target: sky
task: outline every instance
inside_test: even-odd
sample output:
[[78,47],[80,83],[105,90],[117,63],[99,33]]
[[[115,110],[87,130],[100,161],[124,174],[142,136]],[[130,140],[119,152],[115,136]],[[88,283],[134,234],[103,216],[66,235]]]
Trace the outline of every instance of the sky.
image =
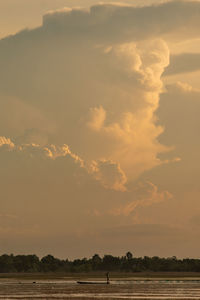
[[200,146],[199,131],[200,91],[199,87],[200,69],[200,1],[106,1],[76,0],[0,0],[0,194],[0,227],[1,253],[48,255],[64,258],[90,257],[95,253],[122,256],[129,250],[136,256],[199,257],[200,211],[200,169],[199,160]]

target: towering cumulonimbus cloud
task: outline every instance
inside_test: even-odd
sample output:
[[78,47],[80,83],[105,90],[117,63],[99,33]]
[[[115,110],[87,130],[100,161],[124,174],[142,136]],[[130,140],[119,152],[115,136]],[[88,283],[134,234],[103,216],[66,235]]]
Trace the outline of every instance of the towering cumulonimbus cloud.
[[[159,103],[159,95],[163,87],[160,76],[169,62],[169,51],[165,42],[159,38],[150,42],[134,40],[128,43],[111,41],[98,44],[95,39],[84,40],[82,36],[76,36],[72,39],[68,34],[69,27],[64,22],[62,35],[57,36],[52,29],[51,35],[42,27],[39,32],[32,32],[19,35],[16,41],[11,38],[0,43],[0,51],[4,52],[0,60],[4,60],[5,72],[0,74],[1,81],[0,86],[2,91],[1,102],[4,103],[4,93],[9,99],[9,103],[19,103],[18,121],[16,125],[15,111],[13,113],[15,122],[12,126],[12,116],[9,122],[2,117],[2,126],[6,131],[2,134],[24,142],[44,144],[48,142],[55,144],[68,144],[72,150],[85,160],[89,162],[94,161],[111,161],[117,164],[129,179],[136,179],[142,172],[162,163],[157,157],[158,153],[168,150],[164,146],[158,143],[157,138],[162,132],[162,128],[156,124],[154,115]],[[15,42],[16,59],[14,65],[11,61],[12,51],[9,46]],[[83,12],[72,11],[69,18],[75,21]],[[55,13],[56,18],[62,19],[68,12]],[[28,112],[30,119],[23,121],[23,110]],[[10,108],[4,104],[5,110]]]
[[[20,240],[19,249],[27,249],[27,238],[39,241],[37,250],[43,242],[49,252],[49,244],[59,250],[58,241],[66,241],[66,247],[60,246],[61,252],[65,256],[71,240],[74,244],[70,250],[72,254],[79,251],[80,240],[89,249],[85,255],[94,249],[94,241],[100,232],[104,232],[97,244],[110,252],[109,245],[117,245],[115,239],[110,243],[113,232],[117,234],[118,250],[130,246],[138,235],[140,248],[145,251],[140,239],[141,232],[145,231],[146,249],[149,249],[151,237],[157,234],[162,235],[165,247],[172,244],[169,239],[165,240],[164,233],[171,232],[183,218],[173,212],[180,209],[180,204],[174,196],[179,188],[178,199],[186,198],[185,188],[192,185],[194,170],[196,170],[195,181],[199,178],[197,164],[199,152],[191,152],[189,140],[198,150],[199,143],[197,137],[198,125],[192,115],[198,112],[199,102],[199,90],[182,83],[172,83],[176,74],[198,70],[199,65],[194,62],[199,58],[199,54],[189,53],[182,54],[181,41],[199,37],[200,13],[200,1],[171,1],[154,5],[141,7],[109,4],[95,5],[88,9],[64,9],[46,13],[41,26],[31,30],[25,30],[0,41],[0,183],[2,203],[0,213],[6,222],[0,220],[0,236],[12,245],[13,241]],[[172,54],[170,67],[170,51],[173,47],[180,50]],[[172,170],[171,161],[181,161]],[[152,244],[152,249],[157,245],[158,239],[154,238]],[[182,208],[186,215],[189,210],[183,204]],[[177,242],[178,231],[172,240]],[[88,240],[92,243],[91,247],[84,242]],[[172,150],[171,144],[175,148],[170,154],[165,152]],[[173,225],[171,230],[167,230],[169,223]],[[186,161],[185,167],[179,156]],[[121,244],[120,227],[123,236]],[[193,155],[193,164],[188,168],[191,161]],[[192,59],[192,67],[188,62]],[[164,87],[163,81],[168,82]],[[165,162],[165,169],[161,166]],[[127,236],[123,232],[130,232]],[[185,175],[184,185],[182,179]]]
[[[104,4],[92,6],[89,10],[79,9],[65,9],[48,13],[44,16],[42,26],[32,30],[24,31],[12,37],[7,38],[0,41],[0,92],[0,113],[1,135],[11,137],[13,140],[44,145],[48,143],[69,145],[71,149],[86,161],[111,161],[117,164],[129,179],[137,179],[143,172],[163,163],[158,157],[159,153],[167,151],[167,147],[158,142],[158,137],[163,131],[162,127],[157,124],[155,113],[159,104],[159,96],[163,89],[161,76],[169,62],[169,50],[167,44],[164,40],[173,39],[178,40],[199,35],[196,29],[199,22],[200,3],[193,1],[173,1],[156,5],[140,7]],[[4,116],[8,114],[12,117],[8,121]]]

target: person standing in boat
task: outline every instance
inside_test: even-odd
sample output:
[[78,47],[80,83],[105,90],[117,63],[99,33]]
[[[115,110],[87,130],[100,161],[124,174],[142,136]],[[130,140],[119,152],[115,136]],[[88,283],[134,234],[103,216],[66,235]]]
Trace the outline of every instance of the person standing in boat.
[[110,284],[109,276],[109,272],[106,273],[107,280],[107,284]]

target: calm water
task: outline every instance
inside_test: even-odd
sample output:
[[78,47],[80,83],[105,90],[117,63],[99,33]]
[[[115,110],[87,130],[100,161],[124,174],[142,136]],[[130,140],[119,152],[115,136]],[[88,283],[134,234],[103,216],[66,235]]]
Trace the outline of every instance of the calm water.
[[114,299],[118,300],[123,299],[153,299],[151,300],[160,299],[200,299],[200,280],[143,280],[111,281],[111,285],[79,285],[75,282],[77,281],[51,280],[52,281],[38,280],[34,284],[32,280],[6,280],[0,279],[0,299],[72,299],[76,300],[85,299],[89,300],[96,299],[110,300]]

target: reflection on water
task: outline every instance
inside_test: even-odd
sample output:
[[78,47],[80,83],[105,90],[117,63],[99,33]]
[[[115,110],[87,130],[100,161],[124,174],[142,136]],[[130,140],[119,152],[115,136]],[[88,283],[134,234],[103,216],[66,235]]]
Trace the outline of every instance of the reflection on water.
[[158,299],[200,299],[200,280],[132,280],[111,281],[111,285],[78,285],[76,281],[54,280],[49,281],[39,280],[35,282],[28,280],[6,280],[0,279],[0,299],[69,299],[74,299],[78,300],[85,299],[89,300],[96,299],[109,300],[114,299],[118,300],[127,299],[149,299],[153,300]]

